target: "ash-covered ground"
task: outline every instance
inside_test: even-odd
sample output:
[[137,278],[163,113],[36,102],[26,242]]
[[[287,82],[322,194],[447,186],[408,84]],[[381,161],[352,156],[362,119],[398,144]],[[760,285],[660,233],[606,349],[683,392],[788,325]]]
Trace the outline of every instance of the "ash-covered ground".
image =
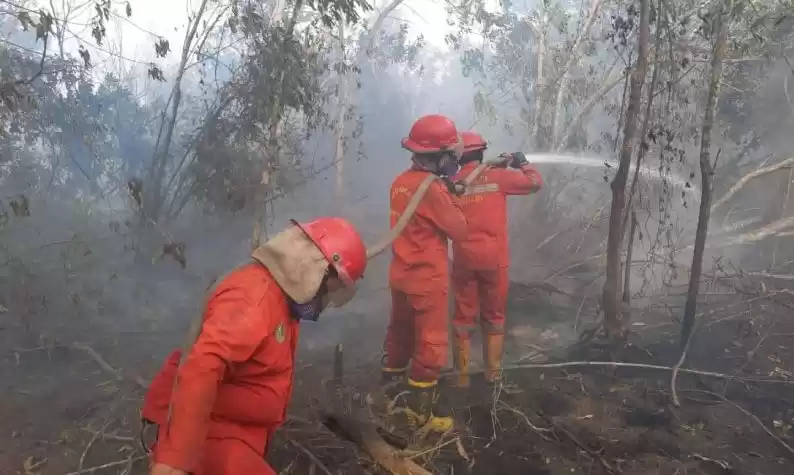
[[[486,392],[476,375],[469,391],[449,388],[455,412],[464,430],[410,456],[433,474],[512,474],[790,474],[794,463],[794,383],[790,365],[794,358],[794,323],[791,319],[792,295],[788,291],[740,292],[704,298],[700,323],[683,368],[702,373],[680,372],[676,381],[680,407],[672,405],[671,370],[653,368],[585,365],[577,362],[614,361],[673,367],[680,354],[676,321],[661,311],[636,312],[630,345],[619,348],[601,346],[597,340],[578,342],[572,337],[587,329],[597,310],[576,296],[560,294],[542,285],[512,284],[509,309],[510,331],[506,363],[525,367],[505,370],[506,376],[520,391]],[[4,474],[146,473],[146,460],[137,443],[139,426],[137,412],[144,389],[139,385],[154,374],[174,329],[140,333],[120,331],[113,340],[86,337],[81,344],[51,341],[31,342],[22,337],[24,329],[10,324],[2,327],[3,347],[11,348],[0,361],[0,380],[5,381],[0,412],[5,430],[0,435],[0,467]],[[320,414],[332,407],[341,407],[335,399],[364,395],[379,380],[378,338],[362,345],[360,334],[377,335],[385,320],[350,314],[343,316],[360,324],[340,334],[339,341],[345,350],[344,392],[326,390],[333,371],[333,347],[316,345],[308,330],[301,352],[290,419],[272,443],[269,458],[280,473],[383,473],[356,444],[342,439],[320,423]],[[559,367],[542,366],[562,362],[573,362]]]

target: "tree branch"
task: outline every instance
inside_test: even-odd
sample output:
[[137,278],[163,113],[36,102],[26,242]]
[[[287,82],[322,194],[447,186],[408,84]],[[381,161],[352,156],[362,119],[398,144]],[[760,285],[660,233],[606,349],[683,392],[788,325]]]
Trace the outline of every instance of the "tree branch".
[[770,166],[757,169],[756,170],[745,175],[734,184],[720,199],[716,200],[711,207],[711,211],[713,212],[720,206],[724,204],[728,201],[745,186],[751,181],[762,176],[766,175],[785,168],[794,166],[794,156]]
[[589,32],[594,23],[599,10],[604,0],[592,0],[591,4],[583,25],[576,38],[572,47],[568,60],[562,70],[562,74],[559,81],[552,121],[551,137],[555,140],[559,133],[560,116],[562,115],[562,104],[566,94],[571,69],[579,58],[577,53],[584,39]]

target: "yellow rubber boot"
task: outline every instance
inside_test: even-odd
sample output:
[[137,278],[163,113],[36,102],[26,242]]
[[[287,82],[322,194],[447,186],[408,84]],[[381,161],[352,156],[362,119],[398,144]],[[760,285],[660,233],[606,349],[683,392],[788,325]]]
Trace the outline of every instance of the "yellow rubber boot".
[[491,334],[485,334],[485,339],[483,347],[483,356],[486,368],[484,373],[486,382],[493,385],[501,376],[501,366],[504,344],[504,333],[493,333]]
[[407,385],[396,400],[389,414],[388,428],[395,433],[405,436],[419,434],[426,435],[430,433],[446,433],[452,430],[454,426],[454,421],[451,413],[440,391],[437,381],[427,382],[414,381],[409,379]]
[[521,389],[504,378],[502,370],[502,361],[504,345],[504,333],[500,334],[486,334],[483,348],[486,370],[484,374],[486,384],[494,389],[498,385],[500,390],[508,394],[513,394],[522,393]]
[[411,393],[408,402],[408,407],[419,416],[418,419],[417,429],[424,433],[434,432],[435,433],[445,433],[451,431],[454,426],[454,421],[449,407],[442,393],[437,381],[429,382],[418,382],[409,379],[409,386]]
[[454,348],[454,366],[455,370],[458,374],[456,380],[457,387],[462,388],[467,388],[470,384],[470,376],[469,374],[470,360],[471,340],[458,337],[455,337]]

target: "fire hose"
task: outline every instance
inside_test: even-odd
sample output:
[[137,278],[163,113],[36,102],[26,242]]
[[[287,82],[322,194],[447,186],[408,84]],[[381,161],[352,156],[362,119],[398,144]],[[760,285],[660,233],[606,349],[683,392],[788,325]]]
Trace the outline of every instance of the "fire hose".
[[[436,175],[430,173],[420,184],[414,193],[405,210],[389,233],[375,244],[367,249],[367,259],[371,260],[379,255],[401,234],[405,227],[413,216],[429,188],[435,181],[443,179]],[[181,367],[192,347],[198,338],[203,324],[204,311],[211,296],[211,290],[215,283],[223,279],[214,279],[207,288],[207,293],[200,313],[192,320],[183,345],[178,366]],[[465,179],[460,182],[447,184],[456,195],[463,194],[468,187],[490,166],[483,162],[475,168]],[[170,421],[173,402],[169,402],[167,419]],[[175,376],[172,395],[177,386],[177,379]],[[142,444],[147,451],[146,445]]]
[[[390,232],[374,245],[367,249],[367,258],[370,260],[382,253],[401,233],[416,211],[418,207],[432,183],[442,178],[430,173],[419,185],[405,209],[395,225]],[[463,192],[484,172],[488,165],[484,164],[479,164],[461,183],[452,183],[451,186],[456,188],[458,194]]]

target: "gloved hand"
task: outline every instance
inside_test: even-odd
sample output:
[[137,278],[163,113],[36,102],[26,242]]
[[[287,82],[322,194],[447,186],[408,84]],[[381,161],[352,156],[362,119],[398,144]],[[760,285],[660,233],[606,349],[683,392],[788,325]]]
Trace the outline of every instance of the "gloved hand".
[[510,153],[511,159],[509,165],[511,168],[518,169],[530,163],[523,152],[516,152],[511,154]]
[[506,166],[512,158],[510,154],[503,153],[496,157],[488,157],[483,159],[482,163],[491,167],[502,167]]

